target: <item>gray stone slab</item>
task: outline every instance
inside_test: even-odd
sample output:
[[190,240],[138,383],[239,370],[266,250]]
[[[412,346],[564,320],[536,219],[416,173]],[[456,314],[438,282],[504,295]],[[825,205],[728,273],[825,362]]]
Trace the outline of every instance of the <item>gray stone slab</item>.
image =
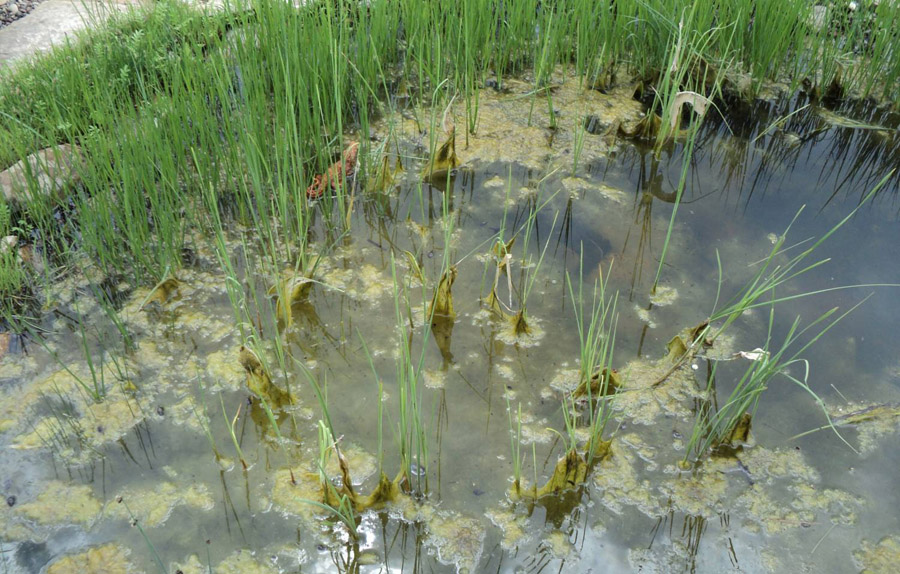
[[64,42],[66,38],[75,32],[96,23],[104,21],[110,14],[136,5],[136,2],[125,1],[119,2],[105,2],[74,0],[46,0],[37,6],[32,13],[0,30],[0,68],[6,67],[19,60],[48,49],[52,46]]

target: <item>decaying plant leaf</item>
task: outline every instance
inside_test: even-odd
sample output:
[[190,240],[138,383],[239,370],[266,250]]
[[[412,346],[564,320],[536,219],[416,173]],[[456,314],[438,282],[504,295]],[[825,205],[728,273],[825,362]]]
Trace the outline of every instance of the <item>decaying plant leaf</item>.
[[432,153],[430,160],[422,172],[422,179],[428,182],[435,181],[446,178],[449,172],[460,165],[455,149],[455,127],[450,127],[445,141],[439,148],[436,153]]
[[296,304],[307,300],[314,282],[308,277],[301,275],[293,275],[284,277],[279,286],[274,286],[267,291],[269,296],[277,295],[276,308],[276,317],[279,322],[286,327],[290,326],[293,322],[292,306]]
[[436,314],[432,317],[431,331],[434,337],[443,359],[445,367],[453,362],[453,356],[451,350],[452,333],[455,322],[455,318]]
[[400,493],[400,489],[397,481],[392,481],[382,472],[378,484],[369,496],[361,496],[357,495],[355,502],[355,506],[358,511],[370,509],[378,510],[383,508],[387,503],[398,500]]
[[619,135],[630,138],[648,141],[655,141],[662,125],[662,120],[660,116],[652,112],[648,112],[636,125],[629,130],[620,124],[618,128]]
[[519,336],[531,334],[531,329],[526,320],[525,308],[523,308],[513,316],[511,321],[513,330],[516,336]]
[[492,248],[492,253],[496,260],[498,267],[501,271],[506,268],[511,258],[511,252],[516,240],[516,236],[513,236],[510,240],[505,243],[501,241],[496,241]]
[[680,126],[680,121],[683,105],[690,104],[701,120],[703,118],[711,101],[701,94],[691,91],[683,91],[677,93],[673,101],[668,119],[670,135],[676,134]]
[[496,289],[492,289],[488,297],[485,301],[486,306],[488,307],[496,319],[504,319],[512,316],[504,311],[496,294]]
[[609,396],[617,392],[622,386],[622,381],[617,371],[604,368],[594,373],[591,378],[589,388],[586,381],[580,383],[573,393],[573,396],[577,398],[583,397],[588,395],[588,388],[593,399],[602,396]]
[[587,457],[575,449],[570,449],[563,457],[559,459],[552,475],[542,487],[523,490],[520,484],[515,483],[512,488],[512,494],[518,497],[540,498],[549,495],[557,495],[576,488],[584,484],[592,467],[611,454],[611,441],[599,440],[595,446],[590,441],[586,446]]
[[456,315],[453,307],[452,292],[452,287],[457,275],[457,270],[456,266],[450,266],[442,275],[428,308],[427,312],[427,316],[432,318],[437,317],[443,317],[455,319]]
[[403,252],[409,264],[409,271],[418,279],[420,283],[425,284],[425,277],[420,265],[415,255],[411,251],[404,250]]
[[667,357],[672,363],[672,367],[652,384],[652,388],[661,384],[682,365],[696,354],[700,347],[708,347],[712,346],[711,340],[706,338],[709,328],[709,321],[704,321],[689,329],[684,330],[678,335],[672,338],[667,345]]
[[373,179],[372,178],[367,186],[366,190],[371,193],[377,192],[382,193],[386,192],[392,188],[394,184],[396,176],[404,171],[401,157],[397,154],[395,166],[391,168],[390,157],[385,153]]
[[344,497],[349,500],[354,512],[361,512],[369,509],[380,510],[390,502],[397,501],[401,495],[400,485],[407,477],[402,473],[392,481],[382,472],[378,483],[369,496],[358,494],[352,486],[352,479],[349,467],[344,457],[338,452],[341,481],[339,488],[330,482],[321,484],[322,490],[322,499],[325,504],[334,508],[339,508]]
[[667,351],[667,358],[673,363],[679,362],[688,351],[689,345],[685,343],[680,335],[676,335],[668,342],[666,347]]
[[[680,333],[672,338],[667,344],[667,358],[674,363],[682,362],[688,355],[696,352],[700,344],[708,346],[710,343],[704,338],[709,325],[708,321],[704,321],[697,325]],[[699,341],[700,337],[704,337],[703,342]]]
[[551,477],[536,493],[537,498],[551,494],[557,494],[561,492],[575,488],[584,483],[586,479],[588,471],[588,464],[582,455],[576,449],[571,449],[558,462]]
[[181,283],[178,279],[171,275],[169,275],[154,286],[149,293],[140,306],[142,310],[151,303],[155,302],[161,305],[165,305],[168,301],[177,296]]
[[744,413],[734,424],[727,435],[713,444],[713,448],[716,448],[725,446],[735,448],[748,442],[751,428],[752,418],[750,413]]
[[247,385],[251,392],[263,399],[274,408],[279,408],[293,403],[294,399],[290,394],[273,384],[270,377],[256,353],[244,346],[240,346],[238,361],[247,373]]

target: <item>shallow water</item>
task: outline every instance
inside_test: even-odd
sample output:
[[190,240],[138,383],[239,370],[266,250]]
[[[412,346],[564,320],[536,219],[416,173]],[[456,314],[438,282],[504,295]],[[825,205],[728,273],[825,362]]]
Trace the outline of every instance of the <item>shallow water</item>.
[[[197,572],[332,572],[347,561],[360,572],[853,571],[889,563],[898,545],[898,495],[893,483],[900,461],[895,435],[898,417],[842,430],[857,454],[827,430],[791,441],[792,436],[826,424],[821,409],[806,392],[778,378],[763,395],[752,427],[752,444],[736,459],[712,459],[693,475],[678,471],[706,363],[700,359],[654,391],[642,390],[663,371],[666,341],[707,317],[716,299],[717,255],[724,266],[723,297],[739,288],[805,204],[790,232],[788,245],[821,235],[843,219],[900,158],[896,117],[861,103],[837,113],[890,131],[848,127],[821,109],[808,107],[771,133],[757,137],[775,120],[806,104],[796,99],[764,102],[704,121],[656,296],[650,294],[681,170],[682,145],[666,147],[659,155],[630,143],[587,133],[580,144],[577,126],[589,112],[606,122],[637,119],[641,107],[624,93],[582,93],[570,80],[553,95],[560,126],[549,131],[546,105],[518,97],[529,85],[509,83],[510,93],[483,92],[477,134],[463,137],[463,107],[455,109],[461,166],[445,193],[417,182],[429,140],[408,116],[386,117],[376,131],[397,133],[407,170],[387,197],[360,199],[350,237],[328,251],[329,236],[318,228],[314,247],[322,256],[309,302],[293,308],[293,324],[284,334],[291,354],[327,387],[331,418],[361,493],[373,489],[378,475],[378,375],[384,384],[384,471],[391,477],[400,470],[395,446],[398,336],[394,314],[394,272],[409,289],[415,357],[424,347],[423,404],[429,439],[428,497],[362,515],[358,553],[341,544],[341,529],[300,498],[315,496],[316,422],[323,415],[300,368],[270,369],[277,385],[289,384],[300,401],[279,427],[290,443],[280,447],[258,405],[250,406],[238,352],[241,340],[211,240],[195,237],[196,264],[179,272],[180,288],[172,300],[140,309],[150,290],[117,285],[125,296],[121,314],[139,342],[136,354],[114,366],[107,354],[101,369],[110,383],[107,400],[95,406],[63,367],[90,381],[76,327],[62,314],[48,320],[57,361],[35,343],[0,362],[3,495],[15,498],[0,519],[4,566],[10,572],[84,572],[97,562],[158,572],[156,555],[170,571]],[[513,474],[507,406],[522,407],[523,479],[544,483],[562,452],[558,433],[565,430],[559,401],[578,365],[578,339],[565,274],[577,281],[580,262],[588,290],[601,269],[620,298],[614,364],[631,390],[618,400],[612,455],[597,465],[579,495],[514,505],[507,496]],[[893,327],[899,320],[893,287],[834,291],[780,305],[773,337],[778,341],[797,314],[808,321],[835,305],[847,309],[871,293],[872,297],[804,354],[810,364],[809,384],[835,414],[900,400],[900,374]],[[862,283],[897,283],[897,176],[815,254],[832,261],[785,288],[784,294]],[[535,276],[527,302],[532,334],[518,339],[492,323],[480,302],[493,282],[490,242],[506,220],[507,238],[523,225],[531,208],[543,204],[530,242],[516,241],[509,276],[517,294]],[[445,258],[458,266],[452,295],[457,317],[443,350],[420,326]],[[759,308],[743,317],[713,347],[721,358],[764,344],[768,311]],[[69,276],[57,288],[60,307],[102,318],[85,277]],[[236,228],[227,249],[245,275],[244,293],[263,293],[277,281],[249,265],[239,239],[253,232]],[[231,418],[241,408],[235,428],[250,469],[241,470],[221,405]],[[728,392],[743,366],[731,360],[719,367],[720,396]],[[403,250],[417,254],[428,286],[418,288]],[[205,426],[224,458],[215,460]],[[500,279],[499,297],[508,302],[505,276]],[[279,336],[272,321],[262,325],[269,337]],[[115,382],[124,375],[138,390]]]

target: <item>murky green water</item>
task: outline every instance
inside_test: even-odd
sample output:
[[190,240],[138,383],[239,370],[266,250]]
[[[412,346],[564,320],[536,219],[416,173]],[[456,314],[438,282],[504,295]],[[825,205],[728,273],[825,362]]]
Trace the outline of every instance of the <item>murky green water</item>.
[[[416,329],[414,353],[425,347],[424,402],[430,443],[428,497],[362,515],[358,553],[341,544],[340,529],[303,501],[317,454],[315,421],[322,417],[314,393],[298,368],[271,372],[276,385],[288,381],[300,399],[280,431],[294,440],[290,457],[297,484],[292,486],[286,460],[258,404],[248,407],[244,372],[237,360],[241,339],[210,240],[196,236],[194,264],[177,274],[182,284],[172,301],[140,309],[149,291],[121,284],[122,316],[139,343],[132,359],[102,365],[111,389],[105,402],[93,405],[62,366],[91,381],[76,326],[62,313],[47,320],[59,361],[35,343],[3,357],[0,474],[6,505],[0,523],[6,572],[39,572],[62,555],[78,555],[48,571],[136,570],[158,572],[154,551],[171,572],[334,572],[349,559],[359,572],[676,572],[851,571],[888,564],[897,551],[899,497],[893,483],[900,464],[896,416],[842,429],[857,454],[827,430],[792,441],[790,437],[826,423],[820,409],[807,393],[778,378],[764,394],[753,424],[752,443],[737,459],[713,459],[694,475],[678,471],[706,363],[700,360],[654,390],[643,389],[662,373],[667,340],[708,316],[716,298],[716,251],[724,265],[723,294],[729,295],[749,278],[803,204],[807,206],[790,231],[789,245],[822,234],[842,219],[900,158],[896,118],[864,103],[839,112],[858,121],[886,125],[889,131],[837,126],[838,120],[811,106],[754,141],[767,126],[805,102],[759,103],[722,121],[709,117],[700,134],[657,295],[649,296],[681,171],[681,145],[654,154],[624,141],[587,133],[580,144],[575,127],[590,112],[603,122],[637,118],[640,106],[626,98],[564,88],[555,97],[561,127],[551,133],[545,106],[535,106],[531,120],[513,82],[511,96],[484,92],[478,134],[456,140],[462,167],[445,193],[416,183],[429,140],[409,119],[393,118],[407,169],[387,198],[359,200],[351,236],[336,243],[318,228],[314,247],[323,255],[308,304],[295,306],[286,338],[291,354],[327,386],[332,421],[361,492],[369,492],[378,479],[378,388],[367,354],[385,387],[384,471],[396,475],[396,329],[391,254],[401,283],[413,275],[403,250],[418,254],[428,287],[410,290],[419,323],[445,257],[458,264],[453,293],[457,319],[443,349]],[[523,477],[543,484],[561,454],[561,394],[570,388],[579,348],[565,274],[577,279],[580,260],[586,284],[596,280],[598,265],[620,297],[614,362],[631,390],[620,398],[611,456],[598,465],[577,497],[512,504],[507,495],[513,474],[507,405],[522,406]],[[779,339],[797,314],[809,321],[834,305],[849,308],[871,293],[872,297],[804,355],[810,362],[809,384],[835,414],[900,400],[894,288],[860,288],[801,299],[779,306],[774,338]],[[816,253],[832,260],[785,289],[785,294],[859,283],[900,283],[895,175],[874,199]],[[493,323],[481,303],[493,280],[489,243],[505,216],[507,229],[519,229],[534,206],[543,204],[531,242],[516,242],[509,277],[517,293],[535,276],[527,305],[533,333],[518,340]],[[768,314],[762,308],[744,316],[714,348],[721,358],[763,345]],[[57,286],[60,309],[101,316],[85,278],[72,276]],[[231,442],[221,404],[231,418],[241,408],[235,429],[250,468],[243,472]],[[720,393],[728,392],[743,366],[736,359],[720,366]],[[276,280],[250,269],[243,290],[264,293]],[[247,273],[240,237],[253,231],[235,229],[230,256]],[[522,258],[547,248],[541,267],[523,269]],[[219,451],[231,461],[216,461],[203,427],[207,425]],[[442,218],[442,201],[450,207],[452,223]],[[137,388],[116,383],[123,373]],[[503,276],[499,297],[509,297]]]

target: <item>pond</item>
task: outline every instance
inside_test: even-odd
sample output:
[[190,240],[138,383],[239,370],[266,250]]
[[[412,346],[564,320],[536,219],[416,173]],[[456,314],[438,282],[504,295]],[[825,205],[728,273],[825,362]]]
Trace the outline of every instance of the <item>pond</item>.
[[[47,319],[45,342],[16,337],[0,364],[0,476],[7,505],[0,519],[4,572],[335,572],[844,572],[895,564],[900,544],[895,477],[900,469],[896,286],[900,281],[896,164],[900,164],[897,115],[864,100],[829,110],[798,95],[727,103],[724,118],[710,111],[697,132],[683,196],[672,220],[686,149],[682,139],[655,150],[607,128],[641,119],[642,107],[624,86],[605,94],[580,88],[577,78],[556,72],[552,117],[528,96],[533,84],[513,81],[481,90],[476,133],[464,129],[464,103],[454,103],[441,122],[421,122],[421,110],[399,109],[371,126],[390,174],[379,190],[359,190],[346,234],[315,223],[303,275],[274,276],[255,249],[255,230],[235,219],[224,236],[193,230],[184,267],[154,290],[90,273],[69,273],[51,287],[58,311]],[[684,469],[698,410],[709,407],[707,380],[714,364],[720,409],[748,367],[779,350],[797,316],[802,330],[834,306],[840,314],[862,303],[810,346],[786,372],[811,390],[776,374],[759,397],[747,440]],[[536,500],[526,493],[549,480],[571,437],[584,449],[590,399],[572,403],[583,358],[578,309],[586,332],[598,284],[615,312],[604,337],[621,387],[603,402],[609,448],[580,479]],[[799,268],[828,260],[779,287],[685,361],[673,363],[666,344],[708,318],[768,263],[782,266],[840,224],[865,201]],[[336,493],[348,493],[338,450],[359,496],[374,491],[381,475],[403,477],[390,503],[356,513],[352,529],[324,506],[320,471]],[[457,168],[430,184],[421,181],[429,150],[447,138],[455,121]],[[119,325],[133,337],[133,352],[125,353],[115,343]],[[803,334],[794,351],[813,339],[830,320]],[[518,466],[522,496],[511,493]],[[114,303],[114,322],[101,298]],[[268,382],[284,391],[259,391]],[[89,396],[100,385],[103,401]]]

